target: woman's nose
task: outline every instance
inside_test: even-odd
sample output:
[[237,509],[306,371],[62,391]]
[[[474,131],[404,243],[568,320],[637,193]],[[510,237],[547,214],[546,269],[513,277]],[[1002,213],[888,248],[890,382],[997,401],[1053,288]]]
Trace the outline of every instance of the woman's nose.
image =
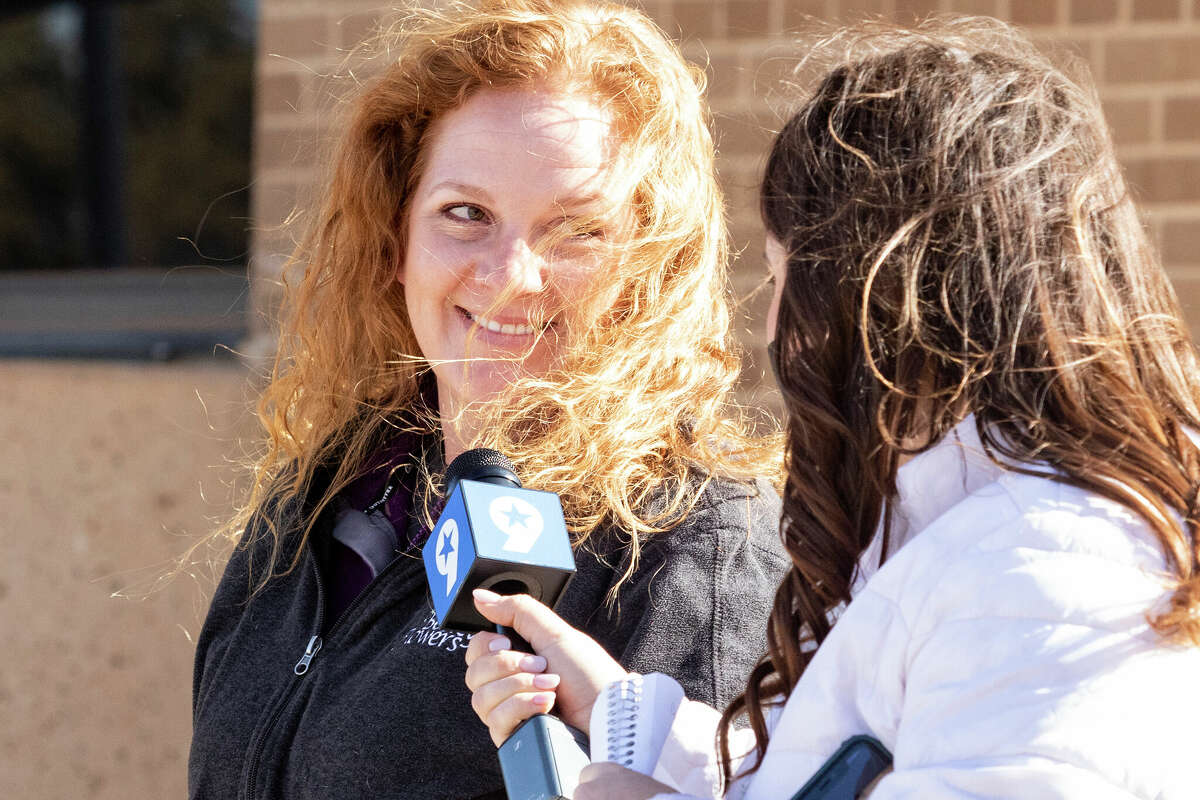
[[528,241],[521,237],[514,237],[504,242],[499,243],[493,257],[477,262],[478,268],[482,274],[477,276],[480,282],[498,291],[514,291],[520,293],[538,293],[544,288],[544,276],[545,260],[530,247]]

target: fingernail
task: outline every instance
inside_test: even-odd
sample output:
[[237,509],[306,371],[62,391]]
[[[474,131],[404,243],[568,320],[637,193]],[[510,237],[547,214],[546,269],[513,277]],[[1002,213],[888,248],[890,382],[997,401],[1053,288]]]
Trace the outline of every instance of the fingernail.
[[498,637],[489,642],[488,647],[489,651],[494,652],[511,649],[512,646],[510,640],[504,637]]
[[540,689],[553,689],[557,687],[560,681],[560,675],[547,673],[535,675],[532,681],[534,687]]
[[499,594],[483,588],[477,588],[473,590],[473,597],[477,600],[486,604],[492,604],[497,602],[502,598]]
[[547,664],[545,657],[533,655],[527,655],[520,660],[519,667],[522,671],[529,672],[541,672],[546,668]]
[[534,695],[532,699],[535,705],[537,705],[549,707],[553,705],[556,696],[552,693],[546,692],[548,693],[539,693]]

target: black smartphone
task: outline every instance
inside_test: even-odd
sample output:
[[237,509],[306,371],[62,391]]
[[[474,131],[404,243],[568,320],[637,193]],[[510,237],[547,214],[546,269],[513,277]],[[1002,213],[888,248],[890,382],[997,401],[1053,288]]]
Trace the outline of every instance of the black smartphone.
[[846,740],[836,751],[790,800],[854,800],[878,777],[892,765],[891,755],[877,739],[866,735],[858,735]]

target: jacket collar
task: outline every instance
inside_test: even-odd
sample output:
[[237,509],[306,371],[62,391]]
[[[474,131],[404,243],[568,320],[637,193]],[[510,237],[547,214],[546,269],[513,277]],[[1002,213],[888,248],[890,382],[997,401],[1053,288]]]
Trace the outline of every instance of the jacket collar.
[[[887,556],[891,557],[905,544],[947,511],[972,493],[997,480],[1005,469],[989,457],[979,437],[974,414],[966,417],[931,448],[915,456],[897,470],[897,497],[891,505],[893,516]],[[882,523],[871,543],[861,556],[851,593],[857,593],[880,567],[882,544]]]

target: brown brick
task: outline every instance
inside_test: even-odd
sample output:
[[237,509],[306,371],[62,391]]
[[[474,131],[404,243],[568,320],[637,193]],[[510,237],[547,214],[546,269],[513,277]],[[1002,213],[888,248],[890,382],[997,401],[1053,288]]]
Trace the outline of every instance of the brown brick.
[[640,8],[647,16],[656,21],[661,18],[665,8],[670,3],[666,0],[647,0],[646,2],[634,3],[635,7]]
[[773,139],[776,123],[748,114],[714,114],[714,133],[719,154],[724,158],[737,157],[755,157],[764,155]]
[[254,142],[255,170],[265,170],[290,167],[311,167],[315,162],[315,147],[312,130],[288,128],[289,129],[261,131],[256,133]]
[[785,0],[784,5],[783,25],[785,30],[793,31],[806,27],[811,24],[812,18],[821,19],[827,18],[827,3],[823,0]]
[[338,40],[342,49],[351,49],[378,33],[381,16],[378,12],[363,13],[346,15],[336,20],[335,24],[338,34]]
[[746,71],[736,54],[711,54],[704,65],[708,81],[708,98],[715,108],[724,103],[741,99],[745,92],[746,83]]
[[674,3],[670,13],[663,15],[662,27],[670,35],[686,40],[692,39],[709,40],[718,37],[717,13],[720,9],[710,0],[682,0]]
[[1115,142],[1119,145],[1143,143],[1149,141],[1151,134],[1151,119],[1152,107],[1150,99],[1124,99],[1114,100],[1110,99],[1103,102],[1105,116],[1112,131]]
[[1089,39],[1058,35],[1034,35],[1032,39],[1037,48],[1055,65],[1066,70],[1072,77],[1077,77],[1081,67],[1085,68],[1087,75],[1094,84],[1100,80],[1100,72],[1097,68],[1098,47]]
[[925,18],[932,14],[937,13],[943,10],[941,0],[896,0],[895,7],[895,17],[901,22],[908,22]]
[[837,6],[835,18],[848,22],[877,18],[889,18],[893,9],[892,4],[886,0],[842,0]]
[[805,55],[801,48],[775,47],[750,66],[748,73],[749,83],[748,90],[753,97],[763,98],[782,99],[786,104],[808,89],[814,88],[818,80],[825,74],[826,70],[818,60],[809,61],[798,71]]
[[1132,0],[1131,7],[1132,20],[1137,21],[1152,21],[1176,19],[1180,17],[1183,7],[1179,0]]
[[1162,228],[1162,253],[1164,262],[1170,265],[1195,264],[1200,264],[1200,218],[1189,220],[1173,220],[1165,222]]
[[326,54],[331,50],[329,19],[324,15],[313,15],[291,18],[274,18],[264,19],[260,25],[260,50],[266,54],[297,58]]
[[1039,25],[1053,25],[1057,20],[1057,0],[1010,0],[1010,20],[1020,25],[1034,26]]
[[746,38],[763,37],[776,32],[772,28],[770,17],[770,3],[766,0],[729,0],[725,3],[726,15],[726,35],[730,38]]
[[1168,269],[1168,275],[1174,287],[1181,306],[1184,318],[1190,329],[1194,340],[1200,340],[1200,279],[1188,271],[1173,272]]
[[1168,98],[1165,104],[1165,117],[1164,134],[1166,139],[1171,141],[1188,140],[1200,140],[1200,96]]
[[1128,161],[1125,166],[1126,177],[1137,198],[1148,203],[1193,202],[1200,200],[1200,158],[1174,157],[1154,157]]
[[261,78],[258,83],[257,108],[257,113],[280,113],[295,112],[300,107],[301,83],[299,76],[294,74],[281,74]]
[[[757,170],[751,171],[743,169],[735,170],[731,167],[723,167],[721,171],[721,186],[726,198],[727,206],[734,217],[747,224],[735,225],[737,238],[742,240],[761,234],[761,224],[758,217],[759,197],[759,183],[761,176]],[[760,263],[759,254],[754,254],[755,263]]]
[[953,12],[962,14],[992,16],[997,16],[998,12],[998,5],[997,0],[948,0],[947,6],[947,10]]
[[300,187],[292,183],[281,183],[260,181],[254,186],[252,204],[253,224],[256,230],[274,233],[295,209],[301,192]]
[[1117,19],[1119,5],[1118,0],[1069,0],[1069,23],[1074,24],[1089,24],[1113,22]]
[[1169,38],[1161,36],[1113,40],[1106,43],[1105,78],[1113,83],[1190,80],[1200,79],[1200,34]]

